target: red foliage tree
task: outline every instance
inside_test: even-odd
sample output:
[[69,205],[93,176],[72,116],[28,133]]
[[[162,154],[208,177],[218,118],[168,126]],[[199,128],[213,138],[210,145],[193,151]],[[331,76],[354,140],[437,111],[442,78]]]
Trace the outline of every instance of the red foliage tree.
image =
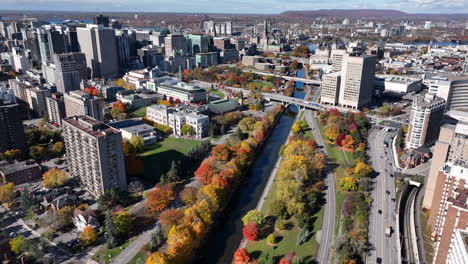
[[234,262],[240,264],[246,264],[250,261],[250,257],[248,251],[244,248],[240,248],[236,250],[233,256],[234,258]]
[[96,87],[92,86],[86,88],[85,87],[84,92],[94,96],[97,96],[98,95],[98,91]]
[[151,191],[148,196],[148,199],[146,205],[149,211],[153,213],[158,213],[165,209],[169,204],[175,197],[175,193],[173,189],[170,185],[166,185],[162,186],[157,184],[155,190]]
[[337,138],[336,141],[336,143],[338,146],[342,146],[342,142],[345,137],[346,136],[342,133],[340,133]]
[[174,98],[173,97],[169,97],[168,101],[172,104],[174,104]]
[[125,112],[126,108],[126,104],[125,104],[120,100],[119,100],[113,104],[112,108],[117,108],[121,110],[121,112]]
[[183,212],[180,211],[175,209],[170,209],[163,211],[159,216],[159,220],[163,229],[168,230],[174,225],[180,224],[184,216]]
[[175,101],[176,104],[180,104],[183,102],[181,100],[177,98]]
[[214,146],[211,153],[212,157],[217,160],[223,162],[228,162],[226,161],[230,160],[230,152],[229,147],[223,144],[219,144],[221,145]]
[[251,222],[250,222],[246,224],[242,230],[242,232],[245,238],[249,240],[257,240],[259,234],[259,230],[255,223]]
[[280,260],[279,264],[291,264],[294,259],[296,254],[294,253],[296,252],[289,252],[288,255]]
[[213,165],[214,162],[213,157],[209,157],[204,160],[198,169],[194,173],[196,178],[200,181],[206,184],[210,184],[214,176],[218,173],[218,169],[214,166]]

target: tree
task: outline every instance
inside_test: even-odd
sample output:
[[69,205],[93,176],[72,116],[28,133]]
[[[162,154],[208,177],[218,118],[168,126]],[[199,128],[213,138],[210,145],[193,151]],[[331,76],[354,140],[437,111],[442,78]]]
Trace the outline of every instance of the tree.
[[47,171],[47,172],[43,174],[43,183],[46,188],[55,188],[63,186],[68,180],[69,179],[65,172],[65,171],[56,168],[52,168]]
[[154,126],[156,129],[157,130],[163,134],[169,134],[171,132],[172,128],[169,126],[163,124],[159,124],[158,123],[154,124]]
[[199,167],[195,172],[195,176],[197,179],[205,184],[210,184],[213,177],[219,172],[217,168],[213,165],[214,161],[214,157],[209,157],[203,161]]
[[72,219],[75,208],[74,206],[65,206],[63,207],[57,211],[57,220],[56,224],[58,229],[62,229],[72,225]]
[[339,184],[340,188],[345,191],[357,191],[358,189],[358,185],[356,179],[355,179],[352,177],[342,177],[344,178],[340,179]]
[[21,191],[20,194],[20,205],[22,209],[26,211],[33,210],[37,209],[39,206],[39,202],[33,198],[33,197],[30,191],[26,188]]
[[129,213],[124,211],[120,211],[115,213],[113,218],[117,233],[118,236],[122,238],[123,241],[126,237],[127,238],[133,227],[133,218]]
[[26,244],[26,238],[22,235],[20,235],[16,237],[11,239],[9,242],[10,247],[12,251],[16,254],[20,254],[20,253],[24,252]]
[[130,139],[129,138],[129,143],[132,145],[134,152],[139,153],[143,151],[144,145],[144,141],[143,137],[142,137],[138,135],[132,135]]
[[257,226],[254,222],[250,222],[246,224],[242,230],[242,232],[245,238],[253,241],[258,239],[259,234],[259,230]]
[[48,152],[47,148],[40,146],[36,145],[38,146],[34,146],[30,147],[30,154],[31,158],[38,160],[41,159],[45,158],[48,154]]
[[182,177],[180,176],[179,169],[174,159],[171,164],[171,168],[166,174],[161,177],[161,183],[165,184],[170,183],[176,182],[180,181]]
[[58,155],[62,155],[65,151],[65,146],[63,142],[59,141],[59,142],[54,143],[52,147],[52,151],[58,154]]
[[248,134],[253,131],[256,121],[256,120],[251,117],[246,117],[242,119],[241,119],[239,123],[239,128],[244,134]]
[[181,129],[181,133],[184,135],[188,136],[192,136],[196,134],[196,133],[192,126],[188,124],[184,124]]
[[355,177],[359,179],[364,177],[368,177],[373,171],[373,168],[365,163],[363,162],[358,162],[354,168],[353,172]]
[[198,189],[194,187],[187,187],[183,190],[181,191],[180,196],[181,200],[187,205],[191,205],[197,202],[197,195]]
[[190,225],[185,224],[179,226],[175,225],[169,230],[167,241],[168,247],[167,251],[169,255],[175,259],[174,263],[186,263],[188,258],[192,252],[195,247],[197,243],[194,231]]
[[297,57],[308,57],[311,52],[310,48],[307,46],[299,46],[293,49],[292,56]]
[[18,149],[12,149],[4,152],[4,154],[6,158],[8,161],[19,160],[21,159],[22,155],[21,151]]
[[302,120],[297,120],[293,126],[292,127],[292,132],[295,134],[299,134],[299,133],[303,134],[308,128],[308,123]]
[[150,212],[154,213],[158,213],[165,209],[169,204],[175,197],[175,193],[172,187],[168,185],[160,186],[162,185],[157,185],[155,189],[149,193],[148,198],[146,205]]
[[111,211],[107,211],[105,217],[104,235],[107,242],[109,248],[112,248],[116,246],[118,242],[117,239],[117,231],[114,220],[114,215]]
[[9,183],[1,185],[0,186],[0,203],[5,203],[9,205],[14,201],[15,197],[15,185],[11,182],[9,182]]
[[341,142],[341,146],[345,149],[350,150],[354,150],[354,147],[355,141],[351,135],[346,135],[342,141]]
[[159,215],[159,220],[161,225],[164,230],[169,230],[172,226],[180,224],[184,215],[180,210],[174,209],[168,209],[164,211]]
[[119,108],[112,108],[110,111],[110,116],[111,114],[112,118],[116,119],[120,119],[119,118],[124,112]]
[[334,125],[333,125],[326,127],[325,135],[331,142],[335,142],[336,141],[340,131],[338,126]]
[[234,262],[237,264],[245,264],[249,263],[250,259],[250,257],[248,251],[244,248],[240,248],[236,250],[233,256],[234,258]]
[[145,263],[146,264],[171,264],[173,263],[170,256],[168,254],[160,252],[155,252],[149,256]]
[[156,251],[164,242],[164,235],[160,225],[158,223],[154,231],[151,235],[151,239],[149,243],[149,247],[151,251]]
[[138,180],[134,180],[130,182],[128,186],[128,191],[131,193],[139,193],[143,191],[144,191],[144,186],[142,182]]
[[112,188],[112,189],[107,190],[99,197],[97,201],[99,209],[105,211],[110,210],[121,201],[119,195],[116,190]]
[[80,234],[80,238],[79,236],[80,241],[83,246],[88,246],[94,244],[98,237],[96,231],[90,226],[86,226]]
[[215,160],[223,162],[226,162],[230,160],[230,152],[229,147],[223,144],[219,144],[221,145],[214,146],[212,149],[211,155]]
[[242,218],[242,222],[246,225],[250,222],[252,222],[258,226],[260,226],[259,227],[263,225],[265,218],[265,217],[260,211],[256,210],[251,210]]

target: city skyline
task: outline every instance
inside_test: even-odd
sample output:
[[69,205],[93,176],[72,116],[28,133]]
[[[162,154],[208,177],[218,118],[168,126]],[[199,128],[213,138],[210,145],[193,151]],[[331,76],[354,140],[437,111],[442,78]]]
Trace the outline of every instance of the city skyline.
[[[401,1],[391,0],[383,0],[373,1],[369,0],[351,1],[340,0],[331,2],[324,2],[318,3],[306,0],[298,0],[285,2],[278,0],[262,0],[253,2],[245,0],[235,1],[226,1],[220,2],[212,0],[205,0],[191,1],[190,3],[176,4],[168,0],[140,0],[136,1],[124,0],[82,0],[78,1],[64,0],[43,0],[39,1],[29,0],[4,0],[3,10],[55,11],[86,11],[109,12],[123,11],[128,12],[160,12],[215,13],[252,14],[277,14],[287,11],[297,11],[331,9],[386,9],[397,10],[409,13],[431,13],[435,14],[448,13],[455,13],[460,14],[468,12],[468,4],[462,0],[448,1],[450,0],[405,0]],[[216,5],[216,9],[212,8]]]

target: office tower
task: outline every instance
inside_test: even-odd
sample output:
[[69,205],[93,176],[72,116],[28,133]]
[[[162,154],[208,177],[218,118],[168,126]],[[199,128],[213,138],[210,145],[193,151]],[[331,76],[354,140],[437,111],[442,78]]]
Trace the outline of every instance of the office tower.
[[69,51],[67,52],[80,52],[80,48],[79,46],[77,34],[76,27],[75,25],[68,25],[66,32],[68,40]]
[[67,118],[68,117],[87,115],[95,119],[103,121],[103,115],[102,100],[99,98],[90,95],[80,90],[74,90],[76,91],[71,91],[67,94],[64,94],[65,110]]
[[226,22],[225,23],[225,35],[232,35],[232,22],[228,21]]
[[429,30],[432,28],[432,22],[430,21],[425,21],[424,28],[424,29]]
[[110,20],[108,16],[104,16],[103,14],[98,14],[100,15],[95,16],[93,20],[94,22],[94,24],[101,25],[105,27],[109,27],[109,24]]
[[431,79],[427,80],[427,86],[429,86],[429,90],[428,94],[435,95],[443,99],[447,102],[446,110],[460,110],[464,109],[468,107],[468,76],[460,76],[458,77],[451,77],[447,79],[442,80],[438,79]]
[[432,95],[426,95],[424,96],[420,95],[413,98],[413,102],[409,125],[407,139],[407,148],[415,149],[421,146],[428,146],[436,142],[439,135],[440,127],[440,122],[443,116],[445,109],[445,100],[436,97]]
[[21,117],[20,108],[18,104],[11,103],[0,98],[0,152],[12,149],[17,149],[21,150],[23,154],[27,153],[27,146],[26,139],[22,122]]
[[87,74],[86,59],[84,53],[66,53],[62,54],[54,55],[55,67],[55,79],[56,83],[57,91],[63,94],[67,93],[69,91],[76,90],[80,90],[80,84],[83,79],[87,79]]
[[338,101],[340,92],[341,72],[332,72],[334,73],[324,74],[322,77],[321,92],[321,96],[320,101],[322,104],[333,105],[333,106],[338,104]]
[[126,190],[126,180],[122,141],[122,137],[120,131],[88,116],[78,116],[70,118],[63,119],[64,130],[63,134],[67,153],[67,159],[71,176],[79,182],[83,188],[96,197],[100,196],[107,190],[111,189],[122,190]]
[[343,57],[339,98],[339,106],[348,107],[355,109],[360,109],[364,107],[370,106],[372,99],[374,85],[376,56],[358,56],[348,55]]
[[343,49],[332,49],[331,54],[331,58],[332,70],[333,72],[340,71],[341,71],[342,66],[343,56],[345,56],[347,52]]
[[185,36],[189,39],[190,39],[191,48],[190,52],[193,56],[194,55],[198,53],[205,53],[209,51],[209,37],[206,35],[196,35],[190,34],[192,35]]
[[36,29],[35,29],[30,28],[26,30],[26,33],[25,48],[29,50],[30,57],[33,64],[34,65],[40,65],[41,61],[41,54],[40,50],[38,37],[38,33]]
[[119,72],[118,61],[118,55],[116,41],[113,29],[95,25],[87,25],[87,28],[77,28],[78,41],[80,46],[81,52],[86,55],[87,67],[91,69],[91,76],[94,78],[111,78],[117,76]]
[[50,96],[46,98],[47,102],[46,101],[49,120],[50,123],[53,124],[60,126],[62,125],[62,119],[66,117],[65,104],[63,95],[59,93],[52,93],[51,96]]
[[263,37],[267,37],[270,32],[271,32],[271,28],[272,24],[271,19],[266,19],[264,20],[263,31]]
[[[437,188],[434,197],[434,201],[430,210],[431,214],[427,225],[432,227],[431,239],[435,242],[433,259],[433,263],[437,264],[454,263],[467,263],[465,262],[449,262],[449,256],[454,257],[453,253],[457,250],[456,245],[456,234],[458,229],[465,230],[468,225],[468,207],[467,203],[468,191],[466,187],[466,183],[468,179],[468,164],[466,160],[457,160],[453,162],[446,162],[442,167],[437,170],[438,175],[436,184]],[[466,253],[466,246],[463,247]]]
[[111,28],[116,29],[121,29],[122,27],[121,23],[117,20],[115,19],[111,19],[110,26]]
[[214,41],[214,46],[218,49],[222,50],[226,49],[230,49],[231,47],[230,39],[228,38],[214,38],[213,43]]
[[54,54],[58,54],[65,53],[70,51],[69,42],[69,40],[64,28],[58,27],[52,27],[47,30],[49,49],[52,59]]
[[186,38],[182,35],[175,35],[171,34],[165,37],[165,46],[164,44],[165,50],[165,54],[167,57],[184,56],[188,54],[188,42]]
[[426,209],[430,209],[434,203],[440,203],[440,201],[434,200],[434,193],[441,191],[437,189],[442,187],[437,185],[438,171],[446,162],[454,162],[457,160],[468,160],[468,123],[460,122],[456,125],[450,124],[444,124],[440,129],[439,137],[435,145],[433,153],[434,153],[431,164],[429,174],[426,180],[426,187],[422,207]]
[[37,31],[38,41],[40,52],[41,60],[43,63],[52,61],[52,56],[50,50],[49,41],[47,31],[45,28],[38,28]]
[[214,21],[204,21],[203,24],[203,28],[205,32],[206,33],[213,36],[216,35],[215,25]]
[[117,51],[118,55],[118,60],[120,71],[121,72],[126,72],[128,69],[128,63],[130,56],[130,40],[129,42],[130,37],[127,30],[120,30],[115,33]]
[[149,68],[148,67],[152,68],[159,65],[164,59],[164,55],[160,52],[160,48],[159,47],[148,45],[150,46],[147,46],[137,50],[137,53],[139,57],[145,68]]

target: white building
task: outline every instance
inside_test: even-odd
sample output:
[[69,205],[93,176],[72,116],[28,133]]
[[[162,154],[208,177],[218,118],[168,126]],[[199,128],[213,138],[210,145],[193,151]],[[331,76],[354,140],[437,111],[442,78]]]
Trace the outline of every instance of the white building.
[[322,76],[321,93],[321,97],[320,101],[322,104],[333,105],[333,106],[337,104],[338,102],[339,95],[340,91],[341,73],[342,72],[332,72],[334,73],[325,74]]
[[448,254],[446,263],[449,264],[463,264],[468,263],[468,231],[460,229],[456,229],[455,234],[452,240],[451,247]]
[[135,70],[133,71],[128,72],[123,76],[123,80],[127,83],[128,83],[134,86],[136,89],[143,88],[145,83],[149,80],[150,76],[149,75],[149,71],[145,70]]
[[394,75],[376,75],[374,82],[375,87],[383,90],[386,92],[396,93],[401,94],[405,94],[411,92],[419,92],[422,87],[422,80],[418,78],[413,78],[404,76]]
[[190,85],[186,83],[182,82],[178,82],[174,83],[173,81],[165,82],[157,86],[157,93],[164,95],[168,98],[167,99],[173,98],[174,101],[178,99],[182,102],[190,102],[192,103],[205,102],[208,94],[206,90],[194,85]]

